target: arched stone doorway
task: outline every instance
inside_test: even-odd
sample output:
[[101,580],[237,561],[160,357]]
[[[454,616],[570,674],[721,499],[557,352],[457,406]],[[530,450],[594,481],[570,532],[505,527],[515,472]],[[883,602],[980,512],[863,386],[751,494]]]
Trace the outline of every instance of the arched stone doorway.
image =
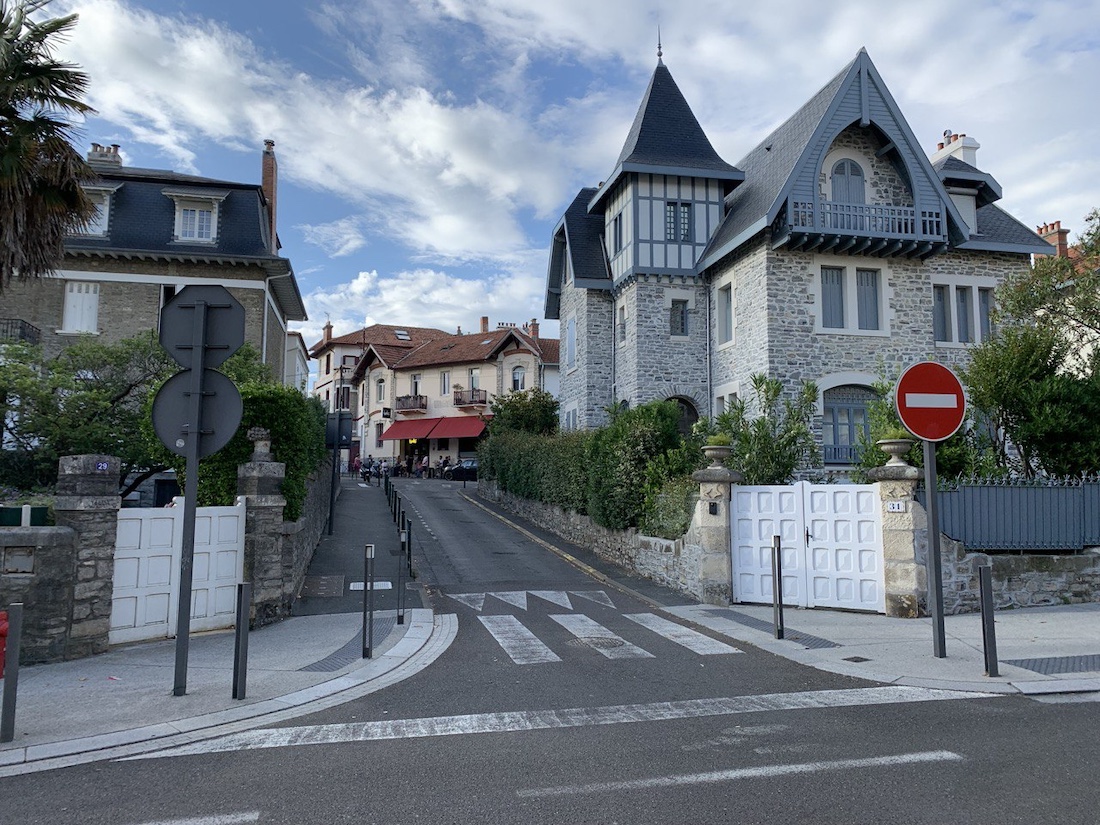
[[677,404],[680,409],[680,417],[678,425],[679,432],[685,437],[691,436],[693,425],[699,420],[699,414],[694,402],[690,399],[680,396],[676,396],[669,399],[667,399]]

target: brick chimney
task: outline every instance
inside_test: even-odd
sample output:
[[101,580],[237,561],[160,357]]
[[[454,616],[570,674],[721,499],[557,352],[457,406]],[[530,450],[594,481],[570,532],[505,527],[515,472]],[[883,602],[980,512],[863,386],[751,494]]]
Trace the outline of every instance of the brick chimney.
[[937,144],[937,151],[930,157],[933,164],[949,156],[953,156],[966,163],[977,168],[976,157],[976,151],[980,148],[980,144],[973,138],[966,135],[954,133],[950,130],[945,130],[942,141]]
[[261,187],[268,206],[271,250],[271,254],[277,254],[279,247],[277,236],[277,225],[276,216],[278,171],[273,140],[267,138],[264,142],[264,149],[262,155],[262,176]]
[[322,344],[328,344],[332,339],[332,332],[333,328],[331,321],[327,321],[323,328]]
[[538,339],[539,327],[537,319],[532,318],[525,326],[525,330],[533,339]]
[[87,155],[87,160],[90,165],[103,167],[122,168],[122,160],[119,154],[119,144],[113,144],[109,146],[104,146],[97,143],[93,143],[90,150]]
[[1037,233],[1046,241],[1055,247],[1055,257],[1069,257],[1069,249],[1068,240],[1069,230],[1061,227],[1060,221],[1053,222],[1037,227]]
[[480,320],[480,332],[484,334],[489,332],[489,316],[482,316]]

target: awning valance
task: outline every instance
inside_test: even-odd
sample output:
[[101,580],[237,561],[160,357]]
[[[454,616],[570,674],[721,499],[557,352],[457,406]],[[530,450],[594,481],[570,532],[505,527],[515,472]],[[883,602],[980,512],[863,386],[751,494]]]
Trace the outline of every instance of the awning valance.
[[485,421],[478,417],[472,416],[460,416],[458,417],[447,417],[440,419],[430,434],[431,439],[466,438],[480,436],[485,427]]
[[436,425],[444,419],[438,418],[419,419],[396,421],[382,434],[382,440],[397,440],[426,438]]

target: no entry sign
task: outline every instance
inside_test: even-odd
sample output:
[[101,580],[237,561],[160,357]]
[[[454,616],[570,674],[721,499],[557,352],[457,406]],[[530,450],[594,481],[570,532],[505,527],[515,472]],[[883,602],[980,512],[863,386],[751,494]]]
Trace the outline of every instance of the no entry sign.
[[896,408],[900,418],[905,427],[916,436],[926,441],[937,442],[947,439],[959,429],[965,417],[966,401],[962,384],[952,370],[936,362],[926,361],[912,365],[904,371],[898,381],[895,393]]

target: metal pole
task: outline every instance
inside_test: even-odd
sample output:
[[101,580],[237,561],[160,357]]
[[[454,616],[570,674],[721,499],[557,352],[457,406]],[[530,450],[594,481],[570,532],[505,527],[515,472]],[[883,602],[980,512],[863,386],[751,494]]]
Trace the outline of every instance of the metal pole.
[[190,410],[188,419],[193,429],[186,433],[186,466],[184,514],[176,629],[175,661],[173,695],[183,697],[186,693],[193,572],[194,545],[200,444],[203,431],[202,422],[202,406],[204,386],[207,303],[199,299],[195,304],[194,320],[192,334],[192,366],[189,399]]
[[[404,625],[404,583],[403,579],[404,569],[404,562],[403,558],[399,560],[397,571],[397,625]],[[400,556],[404,554],[404,549],[405,535],[402,531],[399,535],[401,547],[399,552]]]
[[23,612],[23,602],[9,605],[8,614],[9,625],[4,667],[4,684],[2,700],[0,704],[0,743],[12,742],[14,737],[17,689],[19,672],[19,658]]
[[774,637],[778,639],[784,639],[785,632],[782,591],[782,559],[781,538],[778,534],[773,536],[771,553],[772,571],[773,611]]
[[924,444],[925,479],[928,544],[927,568],[928,588],[928,609],[933,621],[933,632],[934,654],[937,658],[946,658],[942,579],[942,566],[940,550],[940,536],[938,506],[938,491],[936,463],[936,443],[925,439]]
[[992,589],[992,569],[990,565],[978,566],[980,589],[984,655],[985,661],[986,675],[992,677],[999,677],[999,673],[994,616],[994,607]]
[[373,544],[366,544],[364,558],[365,583],[364,606],[364,625],[363,658],[372,658],[374,599],[374,564],[375,548]]
[[408,574],[411,580],[413,571],[412,554],[412,536],[411,523],[406,521],[406,532],[407,536],[406,543],[406,556],[408,567]]
[[252,584],[246,582],[237,584],[236,632],[235,636],[233,681],[232,698],[242,700],[246,698],[247,667],[251,596]]

